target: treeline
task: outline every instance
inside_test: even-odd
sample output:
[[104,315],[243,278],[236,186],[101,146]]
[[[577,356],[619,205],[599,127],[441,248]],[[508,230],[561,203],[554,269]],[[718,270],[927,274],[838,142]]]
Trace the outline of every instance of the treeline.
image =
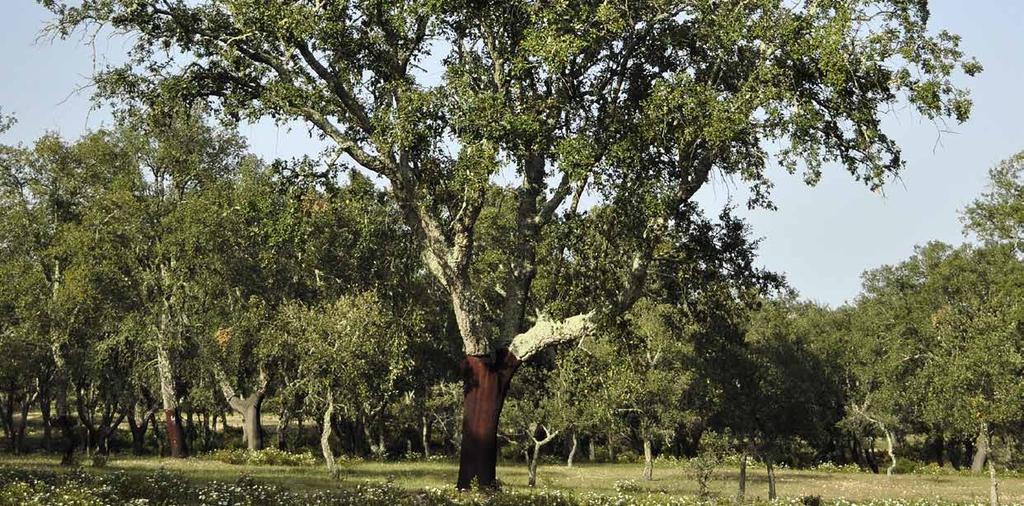
[[[241,417],[245,447],[320,452],[332,472],[336,454],[386,458],[456,454],[462,442],[463,379],[476,377],[453,361],[463,345],[451,300],[422,260],[423,240],[410,230],[401,205],[362,173],[312,159],[266,162],[252,155],[236,132],[211,124],[201,110],[167,109],[120,115],[116,126],[71,142],[49,134],[29,146],[4,146],[0,152],[0,411],[7,452],[59,451],[68,465],[82,452],[103,455],[116,450],[179,456],[239,445],[226,431],[229,413]],[[597,322],[582,340],[514,356],[532,362],[509,391],[498,433],[506,458],[526,460],[533,484],[539,459],[546,454],[573,461],[640,458],[649,479],[657,456],[691,457],[711,448],[724,448],[767,465],[856,464],[876,472],[892,472],[902,459],[978,469],[986,462],[1013,466],[1019,451],[1024,397],[1021,314],[1024,276],[1018,249],[1021,229],[1019,157],[993,170],[993,189],[964,213],[968,228],[984,239],[980,245],[927,244],[904,262],[865,273],[863,294],[852,305],[831,309],[799,301],[778,275],[756,268],[756,241],[728,209],[712,220],[691,204],[683,208],[652,249],[656,259],[631,308],[587,315]],[[579,197],[546,229],[534,282],[537,311],[575,314],[620,301],[621,270],[632,250],[620,240],[634,224],[610,205],[579,210]],[[495,185],[477,223],[475,240],[492,252],[513,248],[515,231],[511,192]],[[472,267],[480,285],[498,286],[504,273],[501,256],[482,255]],[[474,302],[498,315],[502,293],[496,292]],[[27,440],[28,418],[41,415],[41,440]],[[268,409],[276,416],[275,440],[268,442],[263,420]]]

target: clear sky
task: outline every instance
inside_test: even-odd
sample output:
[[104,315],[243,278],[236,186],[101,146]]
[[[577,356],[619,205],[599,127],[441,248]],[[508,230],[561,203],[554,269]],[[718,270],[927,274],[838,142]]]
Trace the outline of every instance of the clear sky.
[[[907,169],[900,180],[889,185],[883,195],[871,193],[840,170],[828,170],[817,188],[804,188],[799,176],[789,176],[776,167],[772,171],[776,184],[774,195],[779,211],[743,211],[757,236],[762,237],[761,260],[766,267],[786,274],[791,284],[807,298],[838,306],[859,292],[861,271],[909,257],[915,245],[936,239],[958,244],[964,240],[958,212],[984,190],[988,167],[1024,148],[1024,97],[1024,2],[1017,0],[932,0],[932,27],[948,29],[963,36],[963,48],[982,62],[986,72],[965,83],[972,90],[975,106],[971,121],[964,125],[948,125],[950,132],[940,133],[937,126],[908,111],[896,111],[886,120],[889,133],[903,145]],[[18,124],[0,139],[0,143],[27,142],[50,130],[72,138],[110,121],[103,111],[90,111],[89,90],[83,90],[96,61],[119,57],[125,49],[118,39],[100,39],[95,56],[91,47],[78,40],[62,41],[37,40],[48,14],[32,0],[6,0],[0,22],[0,108],[17,116]],[[268,158],[317,154],[319,147],[300,129],[290,130],[263,123],[243,129],[256,153]],[[742,189],[721,180],[700,192],[699,199],[714,213],[731,197],[741,205],[745,199]]]

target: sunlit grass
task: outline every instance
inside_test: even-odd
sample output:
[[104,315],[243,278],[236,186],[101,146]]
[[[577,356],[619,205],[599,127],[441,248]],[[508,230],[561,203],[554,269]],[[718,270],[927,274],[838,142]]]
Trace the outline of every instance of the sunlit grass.
[[[457,467],[455,462],[434,461],[378,462],[364,461],[344,462],[341,480],[331,480],[323,467],[242,466],[195,458],[181,460],[116,456],[103,468],[85,467],[92,472],[104,473],[121,470],[131,473],[149,472],[162,468],[179,472],[194,481],[233,481],[245,473],[261,481],[281,485],[297,491],[329,489],[353,485],[363,481],[379,482],[390,481],[404,488],[449,487],[455,482]],[[778,495],[795,498],[812,495],[828,499],[842,498],[855,501],[887,498],[913,500],[942,499],[954,501],[985,501],[988,497],[989,483],[987,477],[954,475],[942,476],[898,475],[891,478],[869,473],[834,473],[788,470],[778,470]],[[657,492],[677,496],[696,494],[697,485],[689,471],[682,465],[656,465],[653,482],[640,481],[641,466],[637,464],[593,464],[583,463],[571,468],[560,465],[541,465],[539,472],[539,487],[614,495],[616,484],[632,481],[644,492]],[[526,468],[520,464],[507,462],[497,470],[505,489],[526,490]],[[59,469],[57,458],[48,456],[0,457],[0,464],[17,467]],[[1000,489],[1004,503],[1024,503],[1024,478],[1001,478]],[[722,497],[734,496],[737,486],[736,469],[720,469],[711,487]],[[767,482],[762,469],[748,470],[747,498],[767,498]]]

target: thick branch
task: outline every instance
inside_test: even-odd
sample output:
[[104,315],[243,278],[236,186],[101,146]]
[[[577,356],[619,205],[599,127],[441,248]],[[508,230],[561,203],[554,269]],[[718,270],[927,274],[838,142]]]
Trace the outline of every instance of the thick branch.
[[542,316],[530,329],[515,336],[508,347],[510,353],[523,362],[544,348],[554,345],[579,339],[588,334],[592,328],[593,312],[574,316],[561,320],[556,321]]

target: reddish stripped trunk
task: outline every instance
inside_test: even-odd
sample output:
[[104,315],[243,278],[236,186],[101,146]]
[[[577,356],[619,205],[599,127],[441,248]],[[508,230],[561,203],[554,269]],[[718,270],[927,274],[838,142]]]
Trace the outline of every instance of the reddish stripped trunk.
[[183,458],[187,456],[187,448],[183,430],[179,414],[176,409],[165,409],[165,422],[168,445],[171,458]]
[[457,487],[462,490],[469,489],[474,480],[481,487],[496,487],[497,439],[498,422],[510,381],[520,363],[519,359],[505,350],[499,350],[493,359],[489,356],[466,356],[462,366],[464,386],[464,403],[462,443],[460,453],[460,466]]

